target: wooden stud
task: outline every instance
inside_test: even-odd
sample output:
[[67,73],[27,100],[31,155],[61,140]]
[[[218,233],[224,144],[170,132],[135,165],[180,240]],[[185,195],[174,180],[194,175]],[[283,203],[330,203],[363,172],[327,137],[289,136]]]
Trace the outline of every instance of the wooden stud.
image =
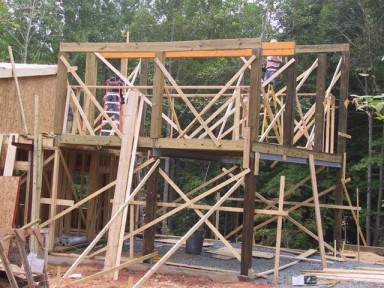
[[[55,107],[54,129],[53,133],[61,133],[63,125],[64,114],[65,110],[65,106],[67,90],[67,69],[62,61],[58,61],[57,72]],[[68,59],[69,57],[68,53],[60,51],[58,57],[60,60],[63,56],[64,59]]]
[[[146,59],[141,59],[140,76],[140,86],[147,86],[148,84],[148,60]],[[144,136],[145,132],[146,114],[147,105],[148,104],[144,103],[143,111],[142,115],[140,131],[140,136]],[[147,95],[147,89],[143,88],[141,90],[140,88],[140,93],[144,95]]]
[[324,147],[323,145],[324,141],[324,105],[323,105],[325,97],[325,93],[327,61],[327,54],[321,53],[318,57],[319,61],[317,73],[316,92],[316,101],[315,108],[316,106],[315,117],[315,132],[314,147],[314,151],[322,152]]
[[[276,246],[275,258],[274,273],[273,284],[276,285],[278,284],[278,276],[280,257],[281,236],[282,230],[282,216],[278,216],[277,225]],[[279,212],[283,212],[283,202],[284,198],[285,182],[285,176],[281,176],[280,179],[279,201]]]
[[[358,225],[359,221],[355,213],[355,211],[351,210],[353,218],[356,224],[358,233],[360,236],[364,246],[367,246],[367,243],[363,233],[361,229],[360,225]],[[341,182],[343,189],[344,192],[349,206],[353,207],[348,191],[346,187],[346,183],[344,179],[342,179]]]
[[[51,197],[52,202],[50,206],[49,212],[50,218],[56,217],[57,203],[58,188],[59,182],[58,184],[59,174],[59,167],[60,161],[59,152],[59,148],[56,148],[55,153],[54,165],[52,175]],[[52,251],[54,247],[54,241],[56,233],[56,226],[55,222],[51,222],[49,226],[48,243],[48,251]]]
[[[86,217],[86,233],[87,239],[93,239],[96,235],[97,231],[96,222],[98,212],[97,205],[97,201],[96,197],[88,201]],[[98,187],[98,183],[99,177],[98,169],[100,164],[100,156],[99,152],[93,152],[89,155],[91,156],[89,174],[89,193],[92,193],[92,191],[96,191]]]
[[164,73],[160,67],[160,63],[165,63],[165,56],[163,52],[158,52],[156,56],[158,60],[157,64],[154,68],[153,91],[152,105],[151,124],[151,128],[150,137],[154,139],[161,137],[162,111],[163,105],[164,83]]
[[16,156],[17,148],[16,146],[12,145],[12,142],[18,142],[19,136],[18,134],[9,134],[8,139],[8,145],[4,167],[3,176],[12,176],[13,174]]
[[319,247],[322,263],[322,268],[324,269],[326,268],[326,264],[323,233],[322,223],[320,210],[319,203],[319,196],[318,192],[316,176],[314,158],[310,153],[309,158],[309,166],[311,175],[311,179],[313,194],[313,199],[315,206],[316,223],[319,241]]
[[[89,86],[92,85],[96,85],[97,79],[97,59],[94,53],[87,53],[86,56],[85,80],[85,85]],[[85,94],[83,107],[84,107],[85,118],[89,123],[93,123],[95,118],[95,107],[92,103],[90,98],[88,94]],[[90,88],[90,93],[91,91],[92,95],[96,95],[96,89],[94,88]],[[85,127],[82,128],[85,129]]]

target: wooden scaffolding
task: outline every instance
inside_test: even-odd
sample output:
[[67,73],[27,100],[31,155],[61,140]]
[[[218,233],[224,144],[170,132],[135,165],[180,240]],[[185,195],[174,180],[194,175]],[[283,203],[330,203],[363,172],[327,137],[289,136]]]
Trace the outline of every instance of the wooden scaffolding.
[[[90,243],[64,275],[69,276],[83,259],[96,256],[105,252],[105,269],[92,278],[107,274],[117,278],[118,270],[140,261],[147,261],[154,257],[155,226],[183,209],[191,209],[200,217],[196,223],[147,273],[134,287],[138,287],[149,277],[204,223],[241,263],[240,275],[245,279],[254,275],[252,268],[252,250],[254,231],[276,220],[278,224],[277,247],[280,246],[279,234],[283,216],[317,241],[325,268],[325,249],[336,250],[323,240],[319,198],[335,190],[336,199],[334,204],[325,206],[335,209],[334,238],[339,246],[341,238],[342,209],[348,209],[356,216],[346,188],[345,161],[346,155],[349,58],[349,44],[315,45],[297,45],[293,42],[265,43],[256,38],[152,43],[61,43],[59,55],[53,137],[49,138],[38,132],[34,135],[32,212],[31,219],[46,219],[39,227],[49,227],[49,250],[54,251],[55,239],[63,234],[84,233]],[[204,58],[238,58],[239,67],[223,85],[210,86],[202,85],[187,86],[178,83],[167,68],[167,61],[177,58],[199,61]],[[169,157],[200,159],[216,161],[232,161],[235,165],[191,191],[182,191],[175,180],[161,168],[163,159]],[[287,190],[282,177],[278,199],[267,199],[255,189],[262,159],[270,162],[272,166],[280,162],[307,164],[309,175]],[[112,88],[97,82],[100,65],[123,80],[122,93],[126,103],[122,105],[122,120],[119,126],[102,105],[103,90]],[[242,222],[235,225],[232,231],[224,235],[216,223],[211,222],[211,215],[223,212],[242,213]],[[290,213],[306,205],[314,207],[317,227],[316,234],[291,217]],[[272,78],[262,81],[263,56],[282,55],[286,60]],[[311,179],[313,196],[288,208],[282,206],[296,189]],[[319,192],[317,188],[317,173],[323,173],[328,168],[336,172],[336,185]],[[177,193],[179,198],[171,202],[158,201],[158,182],[160,178]],[[144,248],[142,257],[134,258],[134,237],[143,234]],[[275,92],[269,83],[281,74],[286,74],[286,86]],[[297,64],[299,58],[312,54],[309,66],[299,76]],[[123,241],[130,241],[130,260],[122,261],[121,254]],[[76,71],[74,59],[86,59],[84,78]],[[175,107],[182,107],[194,117],[187,124],[183,124],[180,111]],[[211,195],[217,195],[217,202],[211,206],[196,203]],[[234,250],[228,239],[234,236],[241,238],[241,251]],[[241,197],[240,207],[222,206],[229,200]],[[108,136],[100,135],[101,125],[108,125],[113,132]],[[94,252],[94,247],[101,239],[108,239],[105,247]],[[145,207],[145,223],[138,223],[138,213]],[[135,67],[128,76],[127,70],[128,58]],[[197,108],[193,99],[203,99],[204,106]],[[268,215],[268,220],[255,224],[261,215]],[[333,60],[338,57],[335,67],[328,62],[330,52]],[[255,209],[256,201],[264,203],[265,209]],[[165,126],[173,132],[166,137]],[[349,206],[343,206],[344,195],[348,201]],[[316,85],[306,85],[310,78]],[[233,193],[243,188],[243,194]],[[331,79],[325,77],[332,70]],[[153,66],[153,74],[147,71]],[[72,57],[80,54],[86,57]],[[120,59],[120,67],[115,67]]]

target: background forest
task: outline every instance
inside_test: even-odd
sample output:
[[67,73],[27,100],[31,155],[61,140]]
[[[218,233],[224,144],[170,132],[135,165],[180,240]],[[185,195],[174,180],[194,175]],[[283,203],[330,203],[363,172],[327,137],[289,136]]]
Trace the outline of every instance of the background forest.
[[[260,37],[267,41],[273,38],[283,41],[295,41],[300,44],[349,43],[351,48],[350,94],[383,96],[384,80],[384,1],[380,0],[218,0],[83,0],[0,0],[0,62],[9,62],[6,46],[12,46],[16,62],[56,64],[59,42],[125,42],[128,30],[131,42],[168,41]],[[348,187],[355,204],[357,188],[360,194],[360,205],[364,207],[361,219],[368,243],[374,245],[384,245],[382,222],[383,216],[382,207],[384,141],[384,122],[375,118],[374,107],[364,107],[356,111],[356,106],[351,104],[349,109],[348,132],[353,137],[348,142],[347,174],[352,180]],[[205,67],[195,67],[179,61],[169,63],[177,81],[187,84],[213,84],[230,72],[225,69],[227,63],[207,63]],[[179,163],[173,159],[173,169],[182,183],[183,190],[188,191],[216,173],[219,168],[216,163],[202,162]],[[263,172],[259,179],[261,192],[272,195],[278,191],[279,175],[286,175],[288,183],[297,183],[306,172],[307,167],[279,165],[271,170],[265,162]],[[292,247],[304,247],[312,244],[306,236],[285,229],[284,245]],[[355,229],[350,212],[345,212],[345,237],[347,241],[355,242]],[[322,210],[326,240],[332,239],[333,211]],[[275,239],[273,226],[260,230],[256,238],[266,244]],[[180,232],[188,226],[189,216],[185,215],[169,226],[175,233]],[[335,179],[328,176],[319,179],[319,186],[326,188],[334,184]],[[295,216],[308,219],[307,227],[315,226],[314,217],[305,217],[313,212],[309,210]],[[303,186],[298,193],[310,193],[310,187]],[[226,221],[224,217],[222,224],[225,230]],[[332,202],[332,195],[326,200]],[[383,106],[376,106],[380,111]]]

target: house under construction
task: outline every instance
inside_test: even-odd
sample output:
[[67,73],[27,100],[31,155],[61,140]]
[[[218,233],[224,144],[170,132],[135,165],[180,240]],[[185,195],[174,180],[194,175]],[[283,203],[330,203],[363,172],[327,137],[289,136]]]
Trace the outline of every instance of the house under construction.
[[[252,276],[252,249],[255,231],[276,220],[277,226],[276,250],[279,250],[283,217],[294,224],[303,232],[318,240],[323,269],[326,265],[325,249],[336,252],[334,247],[324,242],[320,210],[320,205],[334,209],[334,238],[339,248],[341,237],[342,209],[350,210],[356,221],[356,208],[351,203],[346,186],[345,164],[346,156],[348,93],[349,65],[349,44],[315,45],[297,45],[293,42],[267,43],[256,38],[171,42],[133,43],[61,43],[58,59],[55,94],[43,95],[41,87],[26,99],[21,88],[6,97],[4,90],[0,90],[3,104],[14,96],[15,111],[10,114],[2,104],[0,111],[10,123],[18,123],[14,131],[9,131],[7,124],[1,132],[1,159],[3,176],[21,175],[21,181],[24,185],[19,197],[24,210],[18,221],[20,225],[41,218],[40,228],[48,228],[48,250],[53,251],[61,235],[85,235],[89,244],[63,277],[70,275],[86,256],[105,255],[103,273],[117,279],[118,270],[128,266],[121,258],[123,242],[130,241],[130,257],[134,259],[134,238],[142,234],[144,244],[143,255],[136,261],[147,261],[154,256],[155,227],[184,209],[192,209],[198,216],[197,221],[134,287],[138,287],[149,277],[203,224],[221,241],[241,263],[239,273],[244,280]],[[199,61],[221,59],[225,57],[236,59],[238,67],[230,78],[215,86],[201,85],[188,86],[177,82],[171,72],[167,70],[168,62],[178,58]],[[222,173],[190,191],[181,191],[177,182],[164,168],[164,160],[172,157],[225,162]],[[260,171],[260,161],[266,161],[273,166],[280,162],[308,165],[308,173],[296,185],[286,188],[282,176],[278,196],[268,200],[255,188]],[[289,215],[307,204],[315,210],[317,231],[311,231]],[[285,60],[278,71],[269,79],[262,81],[262,67],[265,56],[282,56]],[[299,203],[286,205],[291,195],[307,181],[311,181],[313,196]],[[317,173],[333,173],[337,176],[334,185],[323,191],[317,191]],[[232,230],[224,235],[218,224],[221,213],[233,213]],[[166,183],[179,195],[168,202],[158,187],[158,182]],[[285,74],[286,86],[275,91],[269,83],[281,74]],[[108,82],[98,80],[101,66],[116,78]],[[335,203],[319,205],[319,198],[334,192]],[[241,253],[234,249],[228,240],[235,236],[241,240]],[[20,86],[16,68],[7,86]],[[199,205],[198,201],[216,196],[215,205]],[[310,65],[299,72],[297,62],[305,58]],[[95,251],[94,245],[105,239],[105,247]],[[186,125],[182,118],[186,112],[193,118]],[[257,200],[265,205],[263,209],[255,209]],[[144,209],[146,214],[143,222],[139,219]],[[85,73],[80,73],[78,67],[85,67]],[[41,118],[49,112],[53,117]],[[349,206],[342,206],[345,198]],[[228,169],[228,162],[235,163]],[[309,80],[316,85],[307,85]],[[182,113],[177,107],[183,107]]]

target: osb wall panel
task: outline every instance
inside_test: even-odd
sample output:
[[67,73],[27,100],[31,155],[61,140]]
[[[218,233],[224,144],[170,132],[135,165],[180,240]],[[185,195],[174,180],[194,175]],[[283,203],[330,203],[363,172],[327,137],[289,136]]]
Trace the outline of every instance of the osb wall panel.
[[[18,79],[22,96],[28,132],[33,135],[34,129],[35,94],[39,94],[39,132],[52,132],[54,123],[55,92],[56,84],[56,75],[50,76],[22,77]],[[0,133],[17,133],[24,134],[18,97],[15,82],[12,78],[5,78],[0,80]]]
[[1,214],[0,221],[0,228],[13,228],[15,224],[16,218],[16,211],[19,201],[20,177],[0,176],[0,216]]

